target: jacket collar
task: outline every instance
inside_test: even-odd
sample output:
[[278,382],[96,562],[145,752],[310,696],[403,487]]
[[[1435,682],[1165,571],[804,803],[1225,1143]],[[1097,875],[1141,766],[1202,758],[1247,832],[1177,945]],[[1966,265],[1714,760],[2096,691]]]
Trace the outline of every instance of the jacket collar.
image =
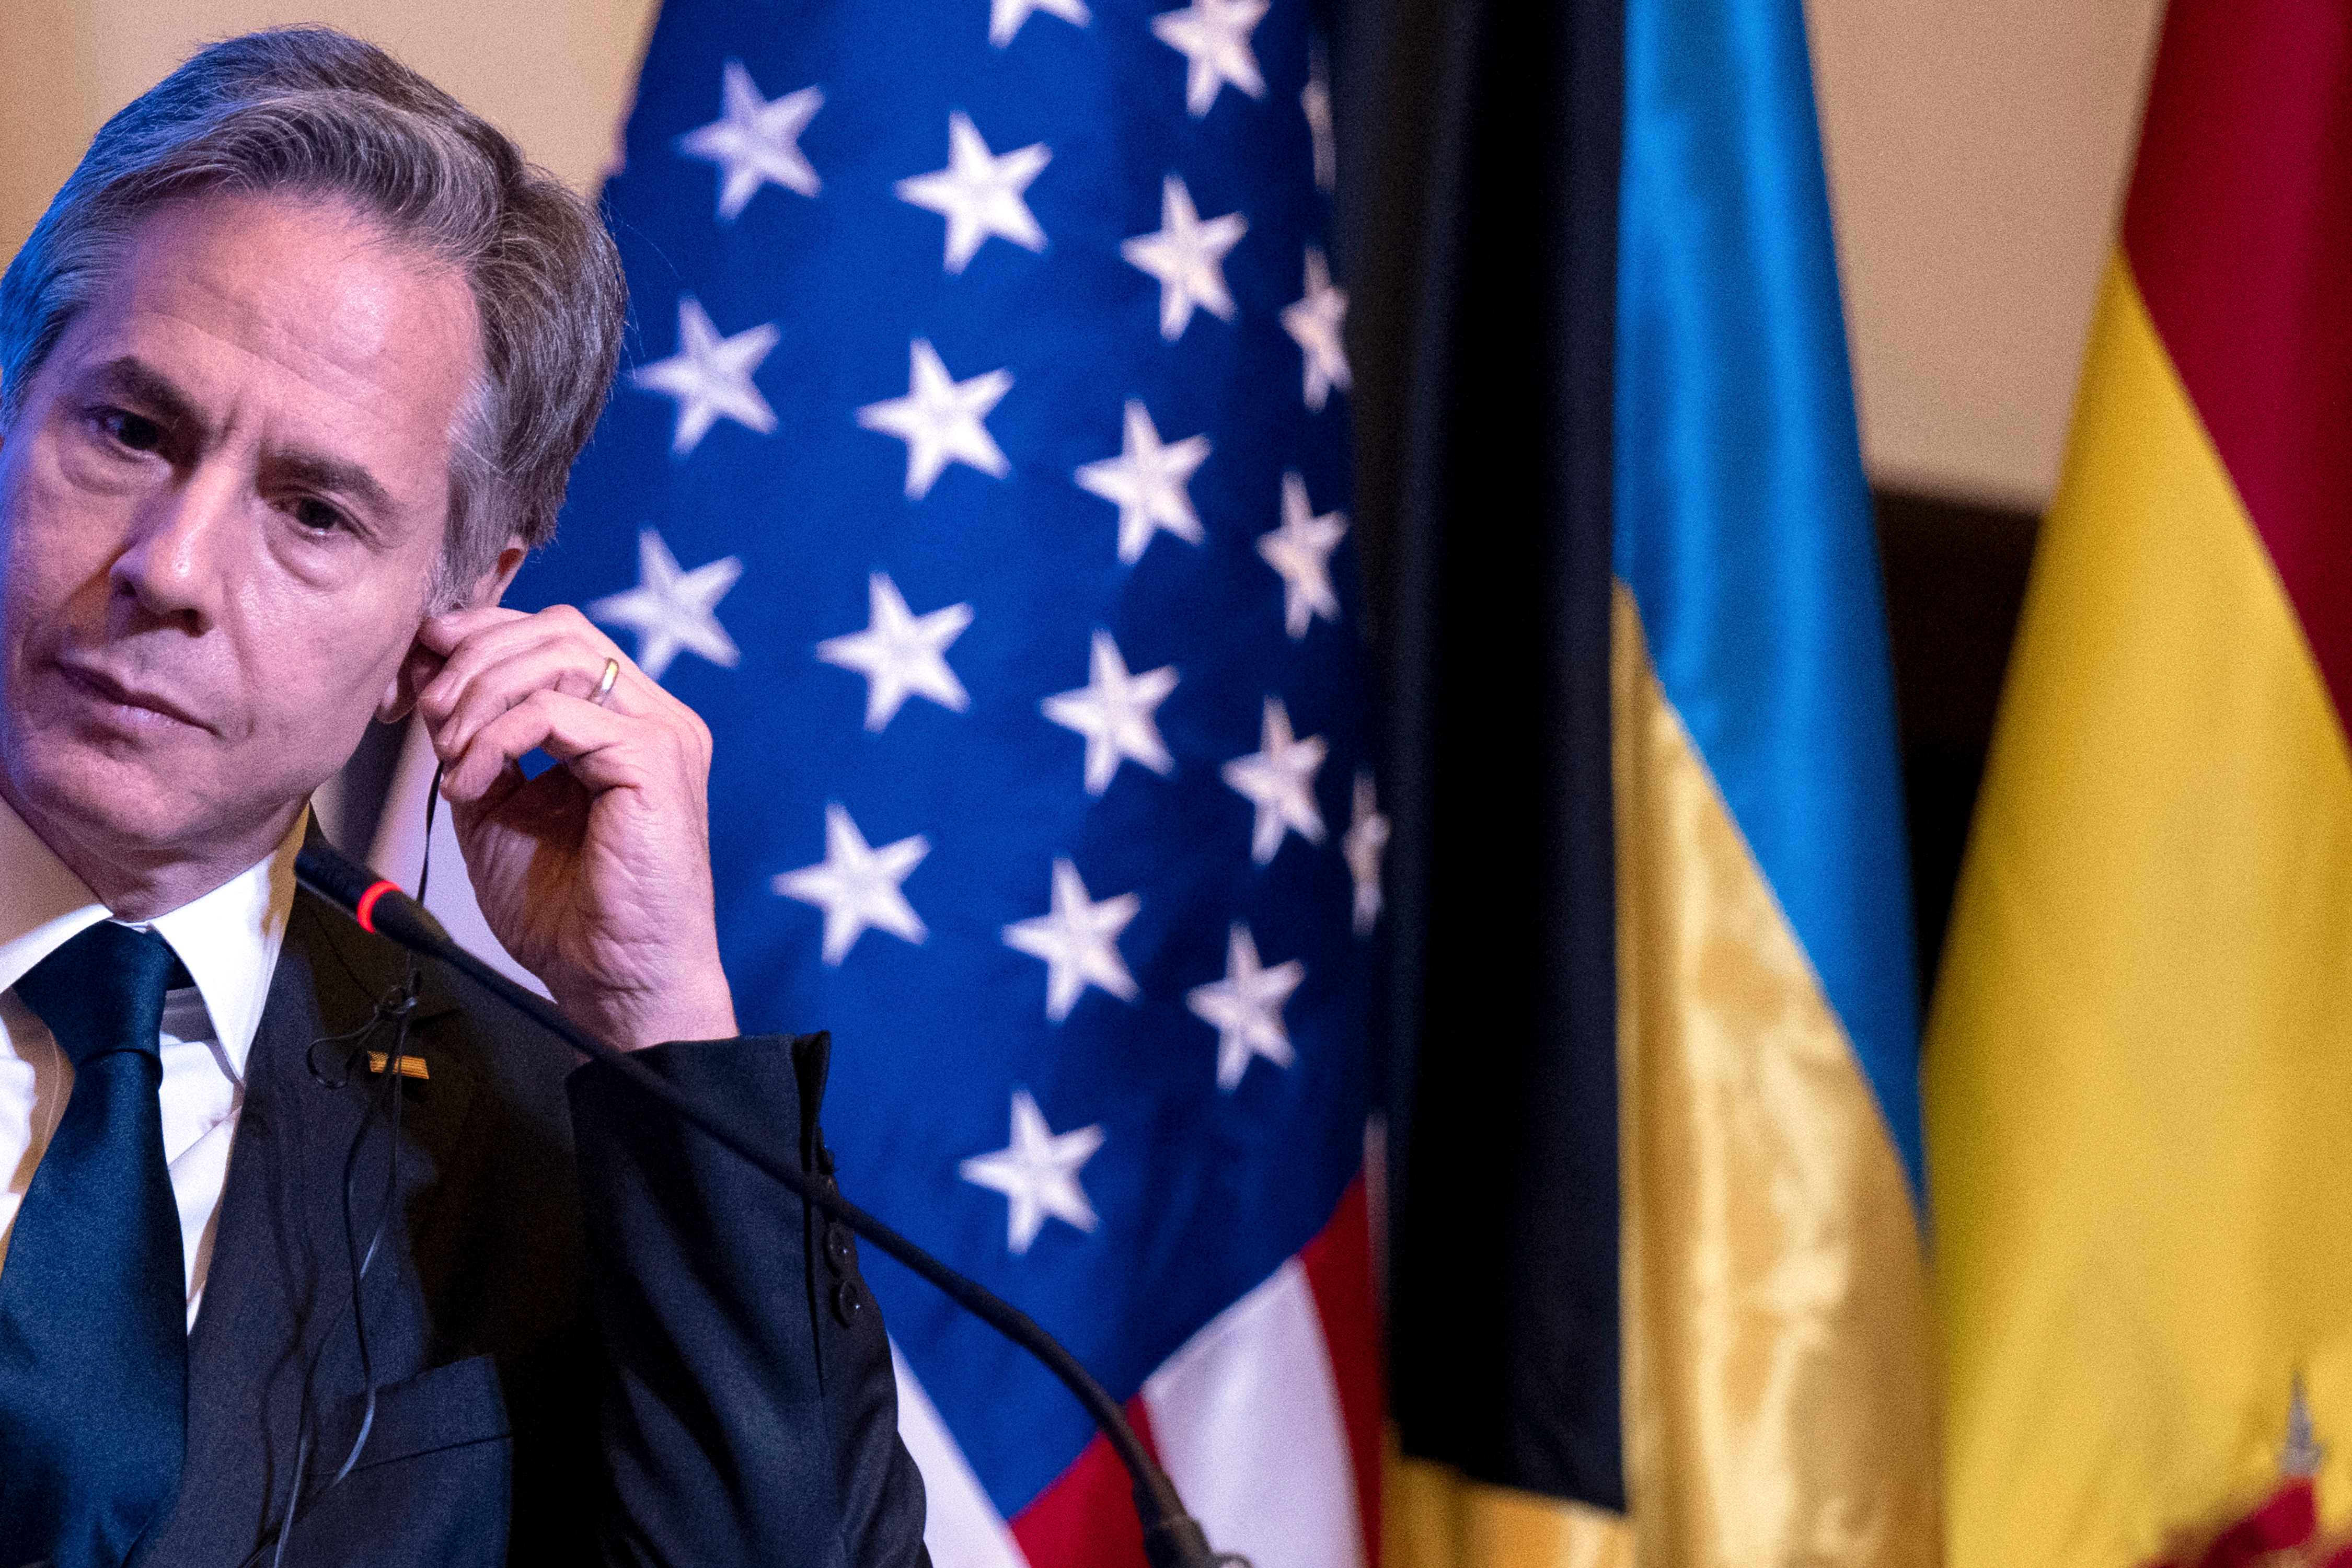
[[[270,856],[196,899],[145,923],[166,940],[193,976],[232,1070],[242,1073],[259,1024],[295,893],[293,864],[297,850],[317,831],[307,808]],[[67,941],[111,913],[5,801],[0,801],[0,884],[10,890],[0,914],[0,989],[6,989]]]

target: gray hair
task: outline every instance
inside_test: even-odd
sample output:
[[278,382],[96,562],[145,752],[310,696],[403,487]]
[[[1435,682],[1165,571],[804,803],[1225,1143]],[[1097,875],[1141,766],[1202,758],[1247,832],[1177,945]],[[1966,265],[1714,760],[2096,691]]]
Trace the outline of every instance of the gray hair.
[[393,239],[455,269],[467,280],[478,308],[483,366],[455,435],[447,531],[431,594],[445,605],[489,568],[510,536],[535,549],[551,538],[572,466],[604,408],[618,354],[627,303],[617,252],[593,208],[546,172],[528,163],[504,134],[380,48],[330,29],[309,27],[255,32],[207,47],[107,122],[0,279],[0,430],[13,423],[29,382],[80,310],[96,295],[137,222],[162,205],[214,191],[344,200]]

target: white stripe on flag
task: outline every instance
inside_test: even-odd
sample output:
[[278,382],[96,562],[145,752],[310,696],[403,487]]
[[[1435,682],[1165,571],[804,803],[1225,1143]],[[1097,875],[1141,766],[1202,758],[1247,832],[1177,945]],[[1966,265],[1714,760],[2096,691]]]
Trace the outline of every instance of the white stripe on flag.
[[1346,1428],[1318,1311],[1304,1268],[1295,1257],[1192,1338],[1148,1380],[1143,1391],[1160,1458],[1217,1550],[1244,1554],[1263,1568],[1361,1568],[1366,1561]]
[[893,1342],[890,1349],[898,1384],[899,1435],[923,1477],[927,1497],[926,1542],[935,1568],[1030,1568],[957,1443]]

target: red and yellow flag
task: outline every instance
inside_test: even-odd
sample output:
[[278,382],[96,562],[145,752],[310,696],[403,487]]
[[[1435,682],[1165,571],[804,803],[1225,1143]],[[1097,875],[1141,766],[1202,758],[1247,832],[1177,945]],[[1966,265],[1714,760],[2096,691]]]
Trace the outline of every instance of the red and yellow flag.
[[2040,546],[1926,1048],[1927,1123],[1946,1370],[1948,1542],[1955,1568],[2128,1565],[2166,1559],[2275,1494],[2297,1379],[2307,1393],[2320,1526],[2333,1532],[2352,1514],[2352,5],[2343,0],[2174,0],[2159,51],[2137,172],[2093,332],[2066,469]]

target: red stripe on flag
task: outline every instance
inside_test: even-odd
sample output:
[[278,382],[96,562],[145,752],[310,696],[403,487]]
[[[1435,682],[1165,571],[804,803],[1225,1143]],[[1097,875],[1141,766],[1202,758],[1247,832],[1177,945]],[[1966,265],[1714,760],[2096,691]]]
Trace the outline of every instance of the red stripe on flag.
[[2150,316],[2299,613],[2339,716],[2352,719],[2352,8],[2336,0],[2173,0],[2158,55],[2137,163],[2124,217],[2124,244]]
[[[2242,1568],[2285,1550],[2309,1544],[2316,1528],[2315,1496],[2310,1479],[2298,1478],[2284,1483],[2259,1508],[2221,1530],[2193,1560],[2196,1568]],[[2179,1568],[2188,1559],[2179,1552],[2151,1562],[2146,1568]],[[2297,1563],[2308,1560],[2298,1554]]]
[[1321,1321],[1344,1418],[1364,1528],[1363,1543],[1368,1568],[1379,1568],[1381,1535],[1381,1448],[1383,1411],[1380,1325],[1374,1300],[1368,1204],[1365,1182],[1360,1175],[1345,1193],[1330,1222],[1299,1254]]
[[[1097,1435],[1071,1465],[1010,1522],[1010,1531],[1031,1568],[1149,1568],[1130,1482],[1107,1439]],[[1138,1396],[1126,1402],[1125,1411],[1149,1451],[1158,1454],[1143,1398]]]

